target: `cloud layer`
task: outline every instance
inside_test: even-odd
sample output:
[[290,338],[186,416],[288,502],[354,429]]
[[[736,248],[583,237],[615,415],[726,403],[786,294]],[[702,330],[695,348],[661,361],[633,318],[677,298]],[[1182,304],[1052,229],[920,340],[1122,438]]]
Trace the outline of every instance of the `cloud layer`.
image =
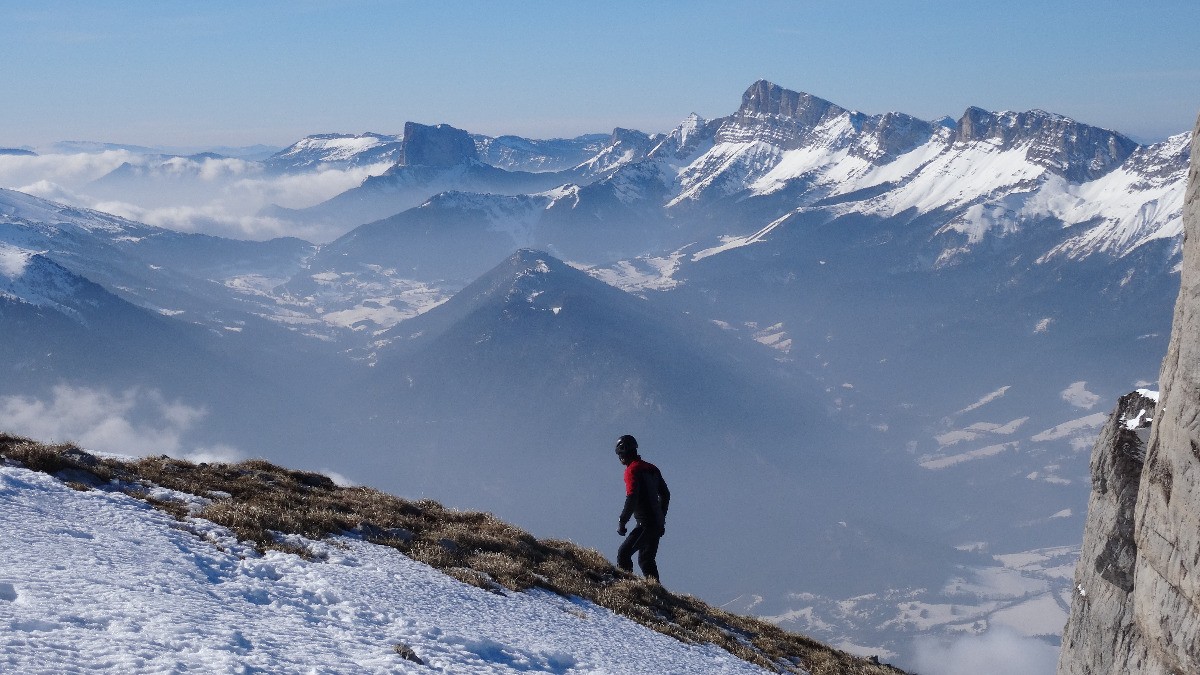
[[931,638],[918,640],[914,669],[924,675],[1053,675],[1056,669],[1059,649],[1035,638],[1023,636],[1007,628],[995,627],[982,636],[969,636],[947,643]]
[[101,153],[28,156],[0,155],[0,187],[14,189],[49,200],[97,210],[144,223],[170,229],[242,239],[262,240],[282,236],[294,236],[318,243],[330,241],[345,231],[328,225],[297,225],[279,217],[260,215],[264,208],[273,205],[296,209],[311,206],[361,184],[368,176],[381,174],[390,165],[383,163],[364,167],[319,170],[298,174],[268,174],[258,163],[228,158],[154,158],[123,151],[109,151]]
[[131,456],[164,454],[194,461],[238,461],[243,455],[232,446],[199,444],[189,438],[208,411],[187,405],[179,401],[169,401],[155,390],[131,389],[118,393],[101,389],[58,385],[47,400],[23,396],[0,397],[0,425],[5,431],[47,442],[73,442],[88,450]]

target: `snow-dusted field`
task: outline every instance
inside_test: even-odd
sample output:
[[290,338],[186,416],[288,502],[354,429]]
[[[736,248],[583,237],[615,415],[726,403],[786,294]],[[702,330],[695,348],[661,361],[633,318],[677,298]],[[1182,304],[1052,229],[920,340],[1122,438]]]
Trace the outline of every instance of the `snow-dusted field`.
[[[386,673],[763,673],[715,646],[687,646],[587,602],[540,592],[498,594],[466,585],[390,549],[351,538],[315,542],[296,539],[316,554],[313,561],[275,551],[262,555],[236,541],[225,529],[195,518],[182,522],[122,493],[76,491],[50,476],[11,466],[0,466],[0,671],[26,673],[159,672]],[[397,644],[410,648],[425,665],[406,660],[397,653]]]

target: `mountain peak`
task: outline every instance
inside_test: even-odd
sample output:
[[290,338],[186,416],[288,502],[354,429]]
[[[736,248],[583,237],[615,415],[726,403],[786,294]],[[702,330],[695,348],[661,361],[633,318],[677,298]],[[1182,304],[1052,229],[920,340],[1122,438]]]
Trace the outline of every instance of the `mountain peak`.
[[503,262],[486,275],[494,281],[493,288],[507,287],[511,289],[544,285],[552,277],[560,283],[571,283],[572,278],[587,284],[592,281],[586,274],[571,267],[557,258],[546,252],[530,248],[521,248],[516,251]]
[[551,260],[559,264],[564,264],[549,254],[545,252],[530,248],[521,248],[514,252],[506,262],[512,265],[528,266],[533,265],[546,265],[545,260]]
[[651,137],[643,132],[633,129],[618,127],[613,130],[609,141],[610,145],[615,146],[619,144],[623,144],[643,148],[649,143]]
[[742,104],[738,111],[739,115],[757,114],[762,115],[775,115],[793,118],[808,126],[814,126],[823,118],[831,113],[836,116],[848,111],[828,101],[803,92],[789,90],[766,80],[759,80],[751,85],[743,95]]
[[468,132],[445,124],[430,126],[407,121],[404,128],[402,147],[403,164],[410,166],[420,165],[441,168],[446,168],[467,163],[478,158],[478,154],[474,140]]

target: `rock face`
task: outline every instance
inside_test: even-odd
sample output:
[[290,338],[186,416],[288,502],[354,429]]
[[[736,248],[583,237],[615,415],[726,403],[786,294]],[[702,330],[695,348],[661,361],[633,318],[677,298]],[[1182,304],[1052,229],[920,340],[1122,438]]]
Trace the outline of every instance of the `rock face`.
[[739,114],[744,115],[771,115],[792,118],[807,127],[817,126],[822,120],[844,114],[846,110],[826,100],[801,92],[791,91],[765,80],[759,80],[750,86],[744,94]]
[[956,140],[962,142],[990,140],[1004,147],[1020,144],[1025,145],[1028,159],[1074,182],[1083,182],[1096,179],[1119,165],[1137,149],[1137,143],[1118,133],[1082,124],[1065,117],[1038,110],[1023,112],[990,112],[971,106],[958,122]]
[[466,163],[477,158],[477,151],[474,141],[468,132],[443,124],[432,126],[406,122],[403,135],[403,164],[410,166],[427,166],[441,168],[450,167]]
[[1193,135],[1190,169],[1184,211],[1185,236],[1181,280],[1170,343],[1160,376],[1161,395],[1142,464],[1122,448],[1138,446],[1119,422],[1141,403],[1125,397],[1093,451],[1093,487],[1081,558],[1076,571],[1077,590],[1064,636],[1058,671],[1061,675],[1093,673],[1200,673],[1200,133]]
[[1122,398],[1100,435],[1091,457],[1092,492],[1089,502],[1087,528],[1075,577],[1076,589],[1070,620],[1064,632],[1060,674],[1126,673],[1127,659],[1137,635],[1132,620],[1132,594],[1137,548],[1134,535],[1136,506],[1149,432],[1148,424],[1138,424],[1136,429],[1130,429],[1129,420],[1152,419],[1155,402],[1136,392]]

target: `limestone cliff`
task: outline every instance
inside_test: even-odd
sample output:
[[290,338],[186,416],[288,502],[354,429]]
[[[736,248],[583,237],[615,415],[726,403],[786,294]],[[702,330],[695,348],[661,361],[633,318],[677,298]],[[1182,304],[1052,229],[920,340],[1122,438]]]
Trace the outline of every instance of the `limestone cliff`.
[[1193,135],[1190,168],[1184,210],[1184,242],[1180,292],[1177,301],[1171,338],[1160,376],[1161,393],[1142,463],[1134,453],[1121,450],[1135,448],[1121,422],[1138,403],[1126,396],[1092,452],[1093,487],[1081,558],[1076,571],[1077,590],[1064,636],[1058,671],[1061,675],[1113,673],[1200,673],[1200,119]]
[[1152,419],[1155,402],[1138,393],[1132,393],[1122,398],[1099,437],[1091,460],[1092,492],[1089,501],[1087,527],[1075,579],[1076,592],[1068,625],[1064,631],[1060,673],[1074,675],[1127,672],[1128,657],[1139,637],[1132,623],[1132,596],[1137,548],[1134,536],[1135,513],[1149,430],[1143,420]]

